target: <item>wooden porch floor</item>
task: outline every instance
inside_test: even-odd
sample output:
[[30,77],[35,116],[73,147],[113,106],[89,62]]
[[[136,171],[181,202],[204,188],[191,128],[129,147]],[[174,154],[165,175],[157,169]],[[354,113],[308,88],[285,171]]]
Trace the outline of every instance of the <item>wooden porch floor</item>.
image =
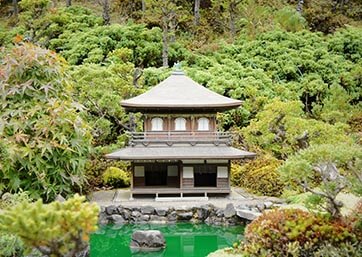
[[162,187],[139,187],[135,188],[132,188],[131,191],[132,194],[203,194],[212,193],[227,194],[231,192],[230,187],[226,188],[206,187],[188,188],[184,188]]

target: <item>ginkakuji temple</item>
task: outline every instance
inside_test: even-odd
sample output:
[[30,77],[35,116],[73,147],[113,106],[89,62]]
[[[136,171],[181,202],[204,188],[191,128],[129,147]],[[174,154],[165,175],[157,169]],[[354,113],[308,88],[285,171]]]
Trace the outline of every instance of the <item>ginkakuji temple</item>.
[[201,195],[205,197],[209,194],[230,194],[230,160],[235,160],[254,157],[256,154],[231,147],[231,138],[228,133],[217,131],[216,113],[240,107],[241,102],[218,94],[197,83],[187,76],[180,70],[176,70],[166,79],[143,94],[121,102],[127,112],[143,112],[143,132],[133,132],[128,146],[124,148],[107,155],[108,159],[130,161],[132,165],[131,192],[131,198],[137,194],[151,194],[157,197],[175,195],[183,197],[188,195],[195,196]]

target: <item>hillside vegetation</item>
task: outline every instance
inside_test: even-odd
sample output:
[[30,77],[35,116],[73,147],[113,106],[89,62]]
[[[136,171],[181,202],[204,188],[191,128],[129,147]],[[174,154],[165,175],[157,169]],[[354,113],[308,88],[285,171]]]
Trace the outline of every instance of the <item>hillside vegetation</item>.
[[[233,132],[233,146],[256,152],[258,157],[245,163],[233,162],[231,178],[232,183],[260,195],[280,196],[295,202],[308,196],[305,204],[320,213],[288,210],[277,210],[264,214],[247,228],[246,240],[235,245],[231,252],[252,256],[350,256],[361,249],[361,203],[352,214],[342,218],[342,203],[336,199],[339,193],[362,196],[362,0],[147,0],[63,0],[0,0],[0,217],[0,256],[22,256],[35,249],[49,256],[76,256],[85,248],[89,233],[96,229],[98,209],[77,195],[71,198],[76,192],[83,194],[96,189],[129,185],[128,163],[104,160],[103,155],[127,144],[129,131],[142,129],[141,114],[126,114],[119,101],[141,94],[167,77],[176,62],[180,62],[187,75],[204,86],[220,94],[244,101],[242,107],[218,115],[219,130]],[[52,201],[62,196],[69,199],[63,203]],[[329,216],[320,216],[321,211]]]
[[[259,158],[249,165],[250,177],[263,177],[272,172],[272,185],[278,184],[278,190],[260,190],[269,186],[265,184],[250,186],[249,190],[262,194],[280,195],[284,188],[295,191],[312,190],[316,185],[323,188],[320,170],[332,168],[349,181],[341,190],[350,189],[360,194],[361,176],[361,134],[362,112],[361,106],[362,88],[362,6],[359,0],[341,1],[292,1],[234,0],[158,1],[151,0],[135,1],[120,0],[84,1],[70,1],[30,0],[12,1],[2,0],[0,33],[1,57],[0,81],[1,99],[0,147],[1,161],[0,190],[14,192],[27,189],[34,196],[50,201],[58,194],[67,194],[103,186],[101,176],[108,167],[125,165],[110,163],[102,158],[104,154],[127,143],[127,132],[134,128],[141,130],[140,116],[126,114],[119,104],[121,100],[138,95],[168,76],[174,63],[181,62],[183,68],[195,81],[220,94],[243,101],[243,107],[218,116],[221,130],[230,130],[235,134],[235,146],[259,153]],[[234,184],[243,186],[269,180],[240,183],[235,179],[245,175],[242,164],[233,168]],[[309,175],[310,182],[295,176],[302,172]]]

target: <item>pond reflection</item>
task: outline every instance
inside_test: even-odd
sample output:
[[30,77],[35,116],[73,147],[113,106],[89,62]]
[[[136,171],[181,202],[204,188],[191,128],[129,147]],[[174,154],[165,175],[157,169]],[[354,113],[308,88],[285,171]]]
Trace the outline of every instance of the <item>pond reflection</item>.
[[[91,236],[91,249],[90,256],[93,257],[151,257],[204,257],[215,250],[231,246],[236,241],[242,238],[244,231],[244,227],[240,226],[225,227],[211,226],[203,224],[178,223],[170,225],[154,225],[148,224],[142,225],[128,224],[121,226],[103,227]],[[158,252],[139,253],[132,253],[129,247],[130,237],[134,230],[147,230],[154,229],[160,230],[164,234],[167,244],[166,249]]]

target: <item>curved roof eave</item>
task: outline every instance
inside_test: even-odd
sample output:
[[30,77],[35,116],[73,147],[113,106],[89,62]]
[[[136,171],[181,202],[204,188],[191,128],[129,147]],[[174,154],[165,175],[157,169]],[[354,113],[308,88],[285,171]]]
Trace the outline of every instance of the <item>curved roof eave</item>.
[[121,105],[126,108],[140,109],[155,108],[206,108],[210,109],[215,108],[235,108],[241,105],[241,101],[226,97],[208,89],[189,78],[182,72],[174,72],[169,77],[141,95],[122,101]]

